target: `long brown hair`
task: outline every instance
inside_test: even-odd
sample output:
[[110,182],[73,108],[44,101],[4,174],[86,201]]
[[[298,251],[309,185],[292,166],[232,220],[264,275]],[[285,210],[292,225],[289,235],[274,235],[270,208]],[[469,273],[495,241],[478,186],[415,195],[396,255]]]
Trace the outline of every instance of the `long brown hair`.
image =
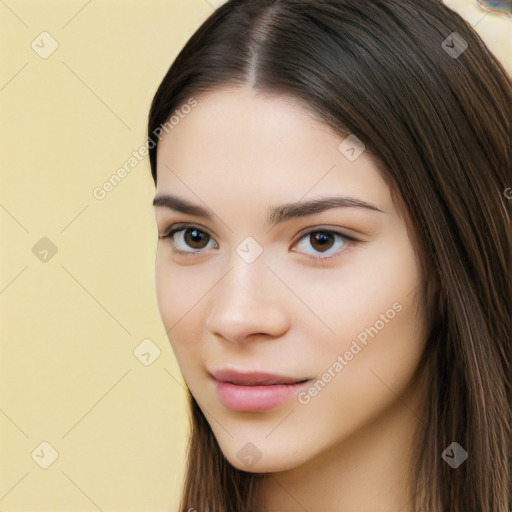
[[[512,510],[511,471],[511,251],[512,79],[469,24],[439,0],[230,0],[212,13],[188,41],[164,77],[154,97],[149,115],[148,138],[153,143],[149,153],[153,180],[157,184],[155,134],[191,98],[228,86],[249,86],[264,93],[291,96],[340,135],[356,134],[389,184],[396,205],[404,215],[424,276],[422,302],[428,321],[429,331],[422,366],[429,383],[423,425],[418,428],[414,470],[411,476],[411,510],[435,512],[504,512]],[[188,459],[180,511],[247,512],[259,510],[262,486],[271,475],[245,472],[233,467],[224,457],[200,408],[190,393],[191,426]],[[455,441],[468,452],[468,459],[455,470],[441,458],[442,452]]]

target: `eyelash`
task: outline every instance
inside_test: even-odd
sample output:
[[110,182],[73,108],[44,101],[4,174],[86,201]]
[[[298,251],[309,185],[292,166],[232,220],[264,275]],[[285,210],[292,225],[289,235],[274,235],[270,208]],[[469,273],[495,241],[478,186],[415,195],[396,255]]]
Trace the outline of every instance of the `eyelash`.
[[[301,236],[294,245],[310,235],[318,232],[336,235],[344,240],[344,248],[340,250],[332,256],[314,256],[307,254],[310,258],[319,262],[331,261],[339,257],[346,249],[345,247],[361,241],[334,230],[318,227],[308,231]],[[188,251],[184,251],[175,247],[172,239],[175,234],[181,231],[184,231],[190,228],[198,231],[206,235],[211,239],[214,239],[208,232],[192,224],[182,224],[178,225],[173,225],[162,235],[157,238],[162,239],[169,239],[171,243],[173,252],[188,257],[193,257],[201,253],[203,249]]]

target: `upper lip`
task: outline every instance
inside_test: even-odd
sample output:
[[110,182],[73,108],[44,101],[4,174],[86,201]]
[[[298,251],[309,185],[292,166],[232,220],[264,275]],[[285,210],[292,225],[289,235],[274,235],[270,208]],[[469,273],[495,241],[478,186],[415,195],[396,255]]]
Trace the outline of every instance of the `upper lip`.
[[236,385],[242,385],[249,386],[260,385],[291,384],[311,379],[308,378],[284,376],[284,375],[266,372],[254,371],[241,371],[230,369],[221,369],[208,372],[214,379],[220,382],[225,382],[232,383]]

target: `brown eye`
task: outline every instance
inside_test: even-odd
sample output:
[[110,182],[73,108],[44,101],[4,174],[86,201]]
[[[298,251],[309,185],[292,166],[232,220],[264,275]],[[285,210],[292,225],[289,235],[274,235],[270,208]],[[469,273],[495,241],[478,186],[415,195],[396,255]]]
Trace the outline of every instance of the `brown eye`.
[[186,228],[184,235],[184,240],[186,244],[190,247],[194,249],[203,249],[209,241],[210,237],[205,233],[195,228]]
[[338,232],[325,229],[316,229],[304,234],[295,245],[299,251],[309,255],[314,259],[319,260],[325,260],[335,258],[343,253],[347,246],[359,242],[353,238]]
[[159,237],[160,238],[169,241],[174,252],[184,255],[194,255],[197,253],[202,253],[204,248],[205,249],[218,247],[213,238],[206,232],[193,226],[180,225],[181,226],[168,230],[167,233]]
[[309,234],[311,242],[311,246],[316,250],[321,252],[322,251],[330,249],[334,243],[334,238],[333,234],[326,232],[318,231]]

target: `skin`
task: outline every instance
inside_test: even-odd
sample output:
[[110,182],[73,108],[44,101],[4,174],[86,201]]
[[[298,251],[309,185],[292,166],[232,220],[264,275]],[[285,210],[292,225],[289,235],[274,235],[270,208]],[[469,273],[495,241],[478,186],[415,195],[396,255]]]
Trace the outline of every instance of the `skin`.
[[[424,316],[416,301],[422,278],[405,223],[393,205],[389,188],[365,152],[352,162],[337,149],[343,138],[305,112],[292,98],[258,95],[249,88],[217,90],[198,98],[198,105],[161,139],[158,148],[157,187],[155,197],[172,193],[211,211],[213,220],[177,212],[164,206],[154,207],[158,233],[163,236],[173,223],[189,223],[205,234],[199,242],[181,233],[159,240],[156,261],[156,292],[161,316],[185,381],[203,411],[226,459],[234,466],[245,471],[272,473],[264,492],[266,511],[407,511],[408,493],[405,481],[410,472],[412,434],[421,422],[419,410],[424,393],[416,377],[425,343]],[[207,370],[226,368],[264,371],[317,380],[330,368],[332,379],[305,405],[295,397],[270,410],[254,412],[230,410],[220,402]],[[377,206],[382,212],[353,207],[339,207],[287,221],[271,228],[264,221],[269,206],[333,195],[347,195]],[[397,302],[401,308],[357,354],[338,373],[331,368],[364,329],[374,325]],[[256,260],[248,264],[235,250],[248,235],[256,239],[263,251]],[[261,452],[261,459],[250,468],[236,453],[250,441]],[[352,243],[334,234],[323,247],[307,232],[338,232],[358,239]],[[176,254],[172,247],[196,253],[191,256]],[[338,257],[322,261],[313,258],[334,255]]]

